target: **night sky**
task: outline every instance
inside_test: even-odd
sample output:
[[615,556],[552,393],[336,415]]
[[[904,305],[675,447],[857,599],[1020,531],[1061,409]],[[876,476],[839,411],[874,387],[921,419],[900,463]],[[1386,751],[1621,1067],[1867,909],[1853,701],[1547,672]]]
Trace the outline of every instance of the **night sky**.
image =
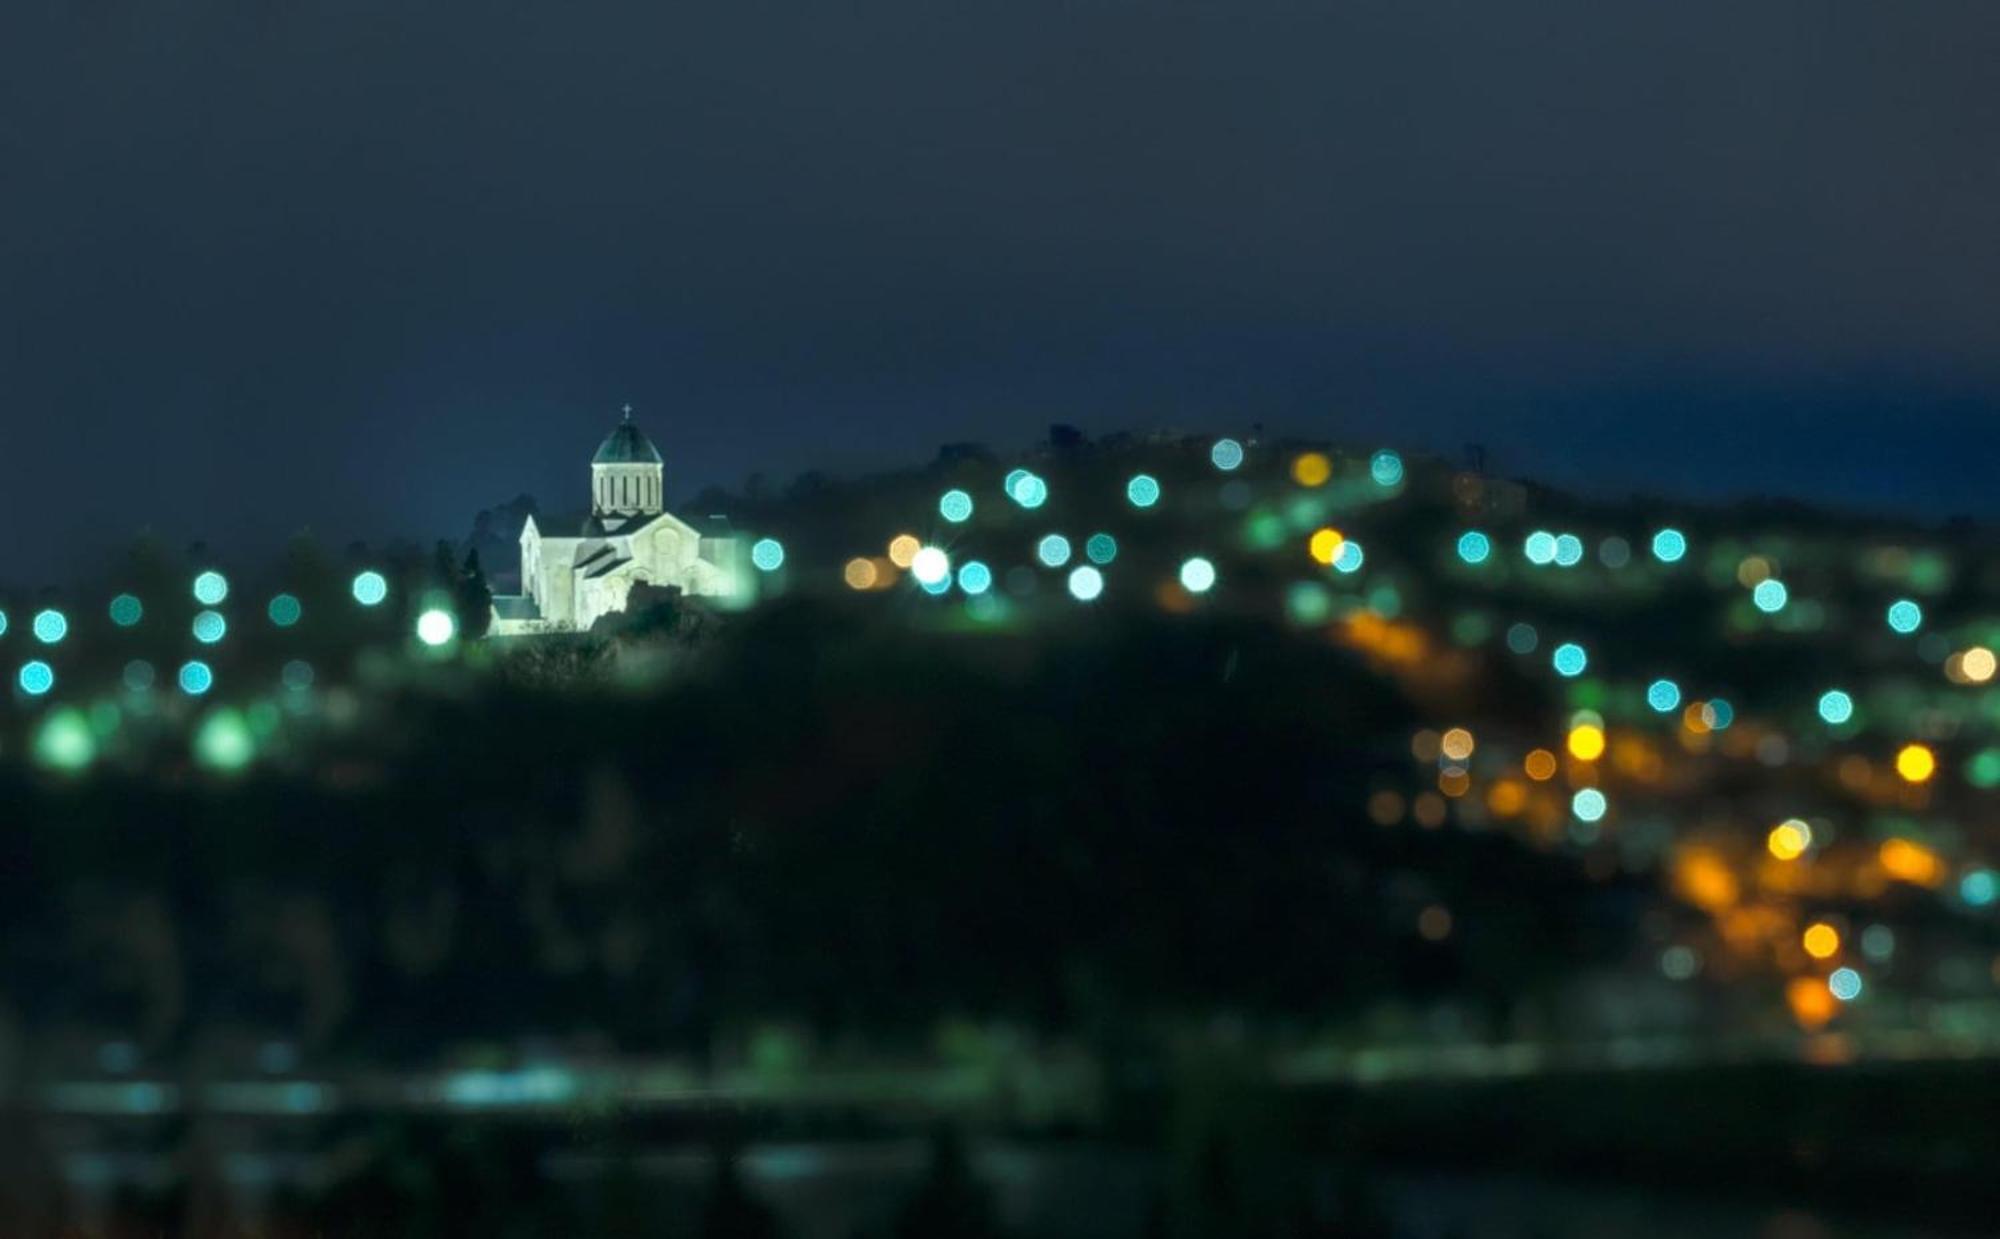
[[309,524],[328,540],[463,534],[476,510],[528,490],[553,507],[584,501],[587,457],[626,400],[666,452],[670,500],[708,483],[920,463],[945,439],[1025,446],[1055,420],[1087,428],[1266,426],[1422,449],[1482,441],[1499,470],[1617,491],[1795,494],[1933,514],[2000,512],[2000,13],[1990,0],[1897,4],[1434,0],[1357,3],[899,0],[889,3],[6,0],[0,15],[0,512],[10,536],[0,577],[26,583],[68,575],[142,527],[252,553]]

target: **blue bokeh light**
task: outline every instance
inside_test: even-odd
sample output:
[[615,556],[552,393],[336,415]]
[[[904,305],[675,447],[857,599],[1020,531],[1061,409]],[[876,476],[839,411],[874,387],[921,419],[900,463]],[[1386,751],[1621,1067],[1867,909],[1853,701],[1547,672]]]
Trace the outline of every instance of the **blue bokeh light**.
[[1150,475],[1142,473],[1131,478],[1128,482],[1126,490],[1127,499],[1134,507],[1149,508],[1155,505],[1161,497],[1161,488],[1159,482]]
[[380,604],[387,598],[388,584],[386,578],[379,572],[372,570],[360,572],[354,579],[351,588],[352,595],[357,602],[364,606],[372,607]]
[[1107,532],[1098,532],[1087,539],[1085,546],[1086,557],[1093,563],[1101,566],[1111,564],[1115,559],[1119,550],[1117,541],[1114,536]]
[[204,644],[214,644],[222,640],[227,632],[227,621],[220,613],[212,610],[206,610],[197,614],[191,625],[192,632],[196,640]]
[[1556,537],[1553,558],[1557,566],[1572,567],[1580,563],[1584,554],[1583,542],[1575,535],[1566,533]]
[[1476,565],[1485,563],[1491,555],[1491,541],[1486,534],[1478,530],[1468,530],[1461,535],[1457,543],[1457,555],[1465,564]]
[[1681,700],[1681,690],[1674,680],[1661,677],[1650,684],[1647,691],[1647,703],[1655,712],[1666,713],[1676,710]]
[[1404,479],[1404,464],[1399,454],[1392,450],[1384,449],[1375,452],[1370,461],[1370,475],[1373,481],[1384,487],[1394,487]]
[[1569,679],[1581,674],[1588,665],[1587,653],[1581,645],[1573,642],[1566,642],[1557,646],[1552,653],[1552,664],[1557,673]]
[[986,593],[992,586],[993,576],[989,567],[981,561],[971,560],[961,565],[957,572],[957,582],[960,589],[968,595],[976,596]]
[[39,660],[31,660],[20,667],[17,677],[17,682],[22,692],[31,696],[41,696],[52,690],[55,683],[55,674],[53,668],[46,662]]
[[954,488],[945,492],[940,498],[938,506],[940,514],[946,521],[953,523],[962,523],[970,518],[974,510],[974,502],[972,496],[963,489]]
[[1923,614],[1921,606],[1913,600],[1901,599],[1891,604],[1886,613],[1886,619],[1889,627],[1898,634],[1907,635],[1915,632],[1923,623]]
[[216,606],[227,598],[229,591],[228,581],[220,572],[209,570],[198,574],[193,585],[193,594],[196,600],[206,607]]
[[1545,530],[1537,530],[1530,533],[1523,541],[1523,554],[1529,562],[1538,566],[1550,564],[1555,558],[1557,547],[1557,540],[1555,535]]
[[1674,563],[1679,561],[1685,556],[1687,549],[1687,541],[1685,535],[1679,530],[1669,527],[1659,530],[1654,534],[1651,545],[1652,553],[1657,560],[1664,563]]
[[1245,455],[1242,444],[1233,438],[1223,438],[1216,441],[1211,450],[1210,456],[1212,464],[1219,470],[1232,471],[1242,466]]
[[276,627],[287,628],[296,625],[302,617],[302,604],[296,596],[288,593],[280,593],[272,598],[267,608],[267,613],[270,620]]
[[1051,568],[1057,568],[1067,564],[1072,555],[1072,548],[1068,538],[1058,533],[1051,533],[1039,540],[1036,550],[1038,560],[1044,565]]
[[1603,792],[1595,788],[1584,788],[1577,791],[1572,798],[1572,811],[1579,820],[1593,823],[1603,819],[1608,808],[1608,801]]
[[115,597],[109,605],[109,615],[115,625],[124,628],[129,628],[138,624],[143,618],[144,608],[142,601],[135,595],[124,593]]
[[1788,589],[1782,582],[1774,578],[1767,578],[1756,585],[1752,592],[1752,603],[1761,611],[1767,613],[1775,613],[1782,610],[1788,602]]
[[754,566],[761,571],[768,572],[774,571],[783,565],[786,553],[783,546],[776,538],[765,537],[756,541],[751,548],[751,560]]
[[1837,688],[1828,690],[1821,695],[1817,704],[1817,713],[1827,724],[1840,725],[1850,721],[1854,712],[1853,698],[1845,691]]
[[199,696],[205,694],[214,686],[214,676],[212,670],[206,663],[200,660],[189,660],[180,667],[177,678],[178,684],[182,692],[190,696]]
[[69,629],[67,618],[61,611],[54,609],[46,609],[36,614],[32,623],[32,630],[36,639],[45,644],[57,644],[65,638]]

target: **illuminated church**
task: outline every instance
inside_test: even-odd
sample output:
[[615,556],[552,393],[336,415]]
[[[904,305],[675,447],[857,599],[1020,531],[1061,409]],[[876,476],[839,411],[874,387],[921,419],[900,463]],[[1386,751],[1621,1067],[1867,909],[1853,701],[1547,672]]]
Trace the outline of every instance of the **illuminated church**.
[[588,630],[601,616],[625,610],[634,586],[678,587],[684,594],[720,598],[735,596],[742,586],[737,539],[726,529],[700,529],[663,509],[663,456],[632,420],[627,406],[623,421],[612,430],[591,460],[592,496],[590,512],[566,518],[529,516],[521,535],[521,594],[494,597],[490,635],[503,636]]

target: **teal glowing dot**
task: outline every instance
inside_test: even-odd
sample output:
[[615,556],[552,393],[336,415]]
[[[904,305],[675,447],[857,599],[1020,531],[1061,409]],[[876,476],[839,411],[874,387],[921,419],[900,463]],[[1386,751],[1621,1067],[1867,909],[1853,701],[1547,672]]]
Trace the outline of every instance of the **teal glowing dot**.
[[1990,869],[1981,868],[1968,871],[1961,879],[1959,886],[1960,897],[1968,906],[1980,908],[1991,906],[2000,895],[2000,876]]
[[272,598],[267,608],[267,613],[270,620],[276,627],[288,628],[297,624],[302,617],[302,604],[297,597],[288,593],[280,593]]
[[223,772],[240,770],[254,758],[255,744],[253,734],[243,715],[232,709],[224,708],[216,711],[203,721],[193,737],[192,748],[198,763],[210,769]]
[[97,754],[97,740],[85,715],[73,708],[62,708],[51,713],[37,733],[34,743],[34,758],[42,765],[59,771],[76,772],[86,768]]
[[351,589],[352,597],[363,606],[372,607],[380,604],[387,598],[388,584],[385,577],[377,571],[370,570],[359,573],[353,580]]
[[1071,544],[1065,536],[1053,533],[1043,537],[1037,544],[1037,557],[1041,563],[1050,568],[1060,567],[1068,562],[1072,554]]
[[1088,602],[1096,600],[1102,593],[1104,588],[1104,579],[1102,573],[1095,567],[1084,565],[1076,568],[1069,574],[1067,586],[1069,592],[1077,601]]
[[1457,543],[1457,554],[1464,563],[1471,565],[1477,565],[1485,563],[1491,555],[1491,541],[1485,533],[1477,530],[1469,530],[1461,535]]
[[1786,606],[1788,599],[1788,590],[1782,582],[1774,578],[1768,578],[1757,584],[1752,593],[1753,604],[1761,611],[1767,613],[1776,613]]
[[1864,988],[1862,976],[1852,967],[1842,967],[1834,970],[1828,977],[1827,984],[1829,992],[1837,999],[1843,1002],[1853,1002],[1859,998]]
[[123,670],[121,678],[124,685],[128,690],[136,693],[145,692],[151,689],[156,681],[156,672],[152,663],[143,659],[136,659],[127,663]]
[[1142,473],[1130,478],[1126,488],[1126,495],[1129,503],[1138,508],[1150,508],[1158,502],[1161,496],[1161,488],[1159,482],[1150,475]]
[[1315,582],[1296,582],[1288,588],[1286,598],[1287,611],[1293,621],[1302,624],[1313,624],[1327,619],[1331,614],[1332,600],[1326,588]]
[[1707,702],[1706,717],[1712,730],[1718,731],[1727,729],[1734,722],[1734,707],[1725,699],[1717,697]]
[[1233,471],[1241,466],[1245,457],[1244,449],[1241,443],[1232,438],[1222,438],[1214,443],[1210,455],[1212,464],[1218,469],[1226,472]]
[[205,606],[212,607],[221,603],[228,596],[229,588],[227,580],[221,573],[212,570],[203,572],[196,577],[193,586],[193,594],[196,600]]
[[138,624],[143,618],[144,610],[142,601],[134,595],[128,593],[119,595],[112,600],[109,606],[109,615],[115,625],[124,628],[129,628]]
[[1861,944],[1864,955],[1870,960],[1877,963],[1887,962],[1893,956],[1895,948],[1895,932],[1888,926],[1880,924],[1872,924],[1862,931]]
[[1678,708],[1681,700],[1681,689],[1672,679],[1661,678],[1656,680],[1649,685],[1646,696],[1648,705],[1658,713],[1668,713]]
[[1555,538],[1553,560],[1558,567],[1573,567],[1580,563],[1584,554],[1583,544],[1577,536],[1565,533]]
[[1923,613],[1919,604],[1912,600],[1903,599],[1895,602],[1888,608],[1886,615],[1888,625],[1896,634],[1905,635],[1913,633],[1922,625]]
[[433,608],[423,612],[416,622],[416,635],[424,645],[435,648],[448,644],[457,635],[457,622],[452,614],[441,609]]
[[1584,788],[1576,792],[1572,798],[1572,812],[1581,821],[1593,823],[1602,820],[1608,808],[1608,802],[1603,792],[1595,788]]
[[9,625],[8,616],[4,610],[0,608],[0,636],[4,636],[8,629]]
[[1179,570],[1178,578],[1182,587],[1191,593],[1198,594],[1207,593],[1217,582],[1217,573],[1214,564],[1204,557],[1196,556],[1185,560]]
[[968,595],[976,596],[984,594],[993,586],[993,575],[990,568],[981,561],[971,560],[963,564],[957,571],[957,580],[959,588]]
[[772,572],[782,566],[785,558],[785,551],[783,546],[777,539],[766,537],[755,542],[751,549],[751,559],[754,566],[761,571]]
[[1523,621],[1510,626],[1505,635],[1505,642],[1509,650],[1518,655],[1532,654],[1538,648],[1539,634],[1534,625]]
[[1559,675],[1570,678],[1580,675],[1588,665],[1587,653],[1581,645],[1571,642],[1559,644],[1552,653],[1552,665]]
[[962,523],[970,518],[973,513],[974,507],[972,496],[963,489],[952,489],[945,492],[940,498],[938,507],[941,516],[947,521],[955,524]]
[[190,660],[182,665],[176,678],[180,689],[184,694],[191,696],[201,696],[210,691],[214,683],[214,675],[212,669],[202,660]]
[[32,630],[36,639],[45,644],[55,644],[61,642],[67,634],[69,629],[67,618],[60,610],[46,609],[36,614],[32,623]]
[[1818,714],[1826,723],[1837,726],[1846,723],[1852,719],[1854,712],[1854,702],[1849,693],[1839,689],[1830,689],[1823,693],[1818,700],[1817,707]]
[[53,669],[48,663],[38,660],[31,660],[20,667],[17,677],[17,682],[21,691],[30,696],[43,696],[53,689],[56,677]]
[[314,668],[307,661],[295,659],[287,662],[282,669],[280,675],[281,683],[289,690],[300,692],[311,688],[315,680]]
[[1108,565],[1115,560],[1119,550],[1117,540],[1108,533],[1101,532],[1091,536],[1086,542],[1085,549],[1086,557],[1099,566]]
[[1557,547],[1557,538],[1551,533],[1543,529],[1529,533],[1523,544],[1524,555],[1530,563],[1539,566],[1550,564],[1555,559]]
[[1687,549],[1687,540],[1679,530],[1672,528],[1663,528],[1654,534],[1651,545],[1652,553],[1656,559],[1663,563],[1674,563],[1679,561],[1685,556]]
[[1365,564],[1365,550],[1359,542],[1351,538],[1343,541],[1331,565],[1336,571],[1345,574],[1354,574]]
[[204,644],[215,644],[223,639],[227,631],[227,621],[218,611],[206,610],[197,614],[191,625],[192,632],[196,640]]
[[1008,484],[1008,494],[1021,508],[1033,510],[1040,507],[1047,501],[1048,489],[1045,481],[1038,476],[1026,471],[1021,471],[1019,476]]
[[1392,450],[1384,449],[1374,453],[1370,461],[1370,476],[1375,483],[1384,487],[1393,487],[1400,483],[1404,476],[1404,465],[1400,456]]

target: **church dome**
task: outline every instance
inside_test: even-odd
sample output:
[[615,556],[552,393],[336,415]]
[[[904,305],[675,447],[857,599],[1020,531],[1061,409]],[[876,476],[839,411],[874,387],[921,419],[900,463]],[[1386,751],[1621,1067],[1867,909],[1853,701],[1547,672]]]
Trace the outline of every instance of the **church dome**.
[[663,458],[658,450],[630,419],[629,411],[624,419],[606,438],[593,458],[593,465],[620,464],[661,464]]

